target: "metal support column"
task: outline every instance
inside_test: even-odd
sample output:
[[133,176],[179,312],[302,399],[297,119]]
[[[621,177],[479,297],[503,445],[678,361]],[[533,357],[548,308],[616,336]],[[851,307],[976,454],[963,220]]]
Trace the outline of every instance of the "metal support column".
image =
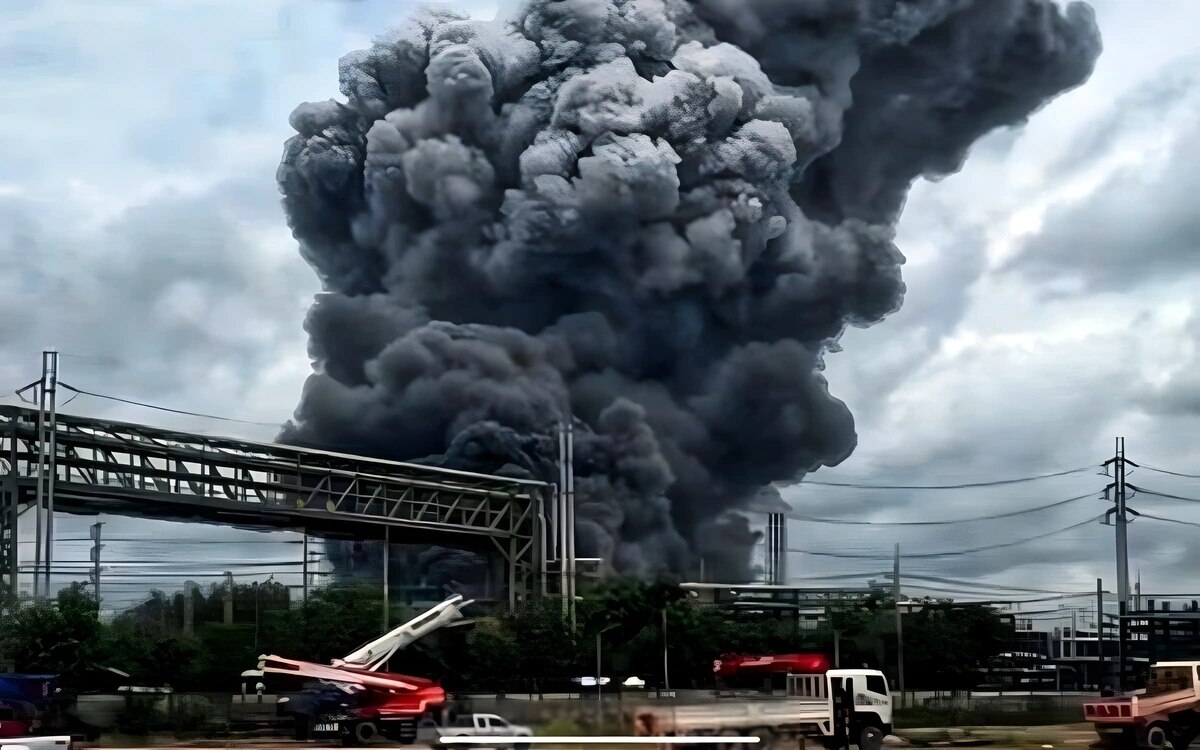
[[567,469],[566,484],[566,500],[564,508],[567,519],[566,529],[567,533],[567,548],[566,561],[568,568],[569,607],[572,631],[576,628],[576,590],[577,586],[576,555],[575,543],[576,539],[573,446],[574,442],[573,429],[573,420],[569,420],[567,424],[566,447],[566,465]]
[[1098,656],[1098,673],[1097,677],[1100,685],[1104,685],[1105,679],[1104,627],[1103,594],[1102,578],[1097,578],[1096,582],[1097,630]]
[[508,553],[506,562],[508,571],[507,580],[509,613],[514,612],[516,608],[517,567],[518,563],[517,556],[517,542],[515,538],[510,537],[508,547]]
[[383,631],[386,632],[390,629],[389,625],[390,619],[390,593],[389,589],[390,555],[390,526],[384,526],[383,574]]
[[303,552],[302,571],[302,604],[307,605],[309,582],[309,557],[308,538],[307,531],[304,529],[302,537],[302,548]]
[[19,509],[17,451],[18,444],[17,427],[14,420],[4,440],[8,450],[4,454],[8,469],[0,483],[0,578],[8,589],[4,594],[9,601],[2,603],[11,606],[17,601],[19,594],[19,565],[20,561],[19,546]]

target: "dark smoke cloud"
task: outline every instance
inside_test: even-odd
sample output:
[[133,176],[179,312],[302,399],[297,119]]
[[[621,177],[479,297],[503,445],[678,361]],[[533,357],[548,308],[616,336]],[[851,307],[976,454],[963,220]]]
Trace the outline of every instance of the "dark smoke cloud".
[[904,289],[892,230],[912,180],[956,171],[974,140],[995,127],[1018,124],[1048,98],[1086,79],[1101,46],[1090,8],[1074,3],[1063,14],[1049,0],[528,0],[495,23],[474,22],[448,11],[425,11],[409,27],[341,60],[344,102],[308,103],[296,109],[279,176],[294,234],[327,289],[307,319],[316,366],[285,441],[350,445],[387,457],[440,456],[449,465],[554,478],[552,424],[571,411],[586,425],[578,439],[580,555],[602,556],[622,572],[695,571],[698,552],[722,578],[744,577],[753,534],[735,514],[769,482],[795,478],[846,459],[857,443],[852,416],[827,389],[822,359],[847,325],[871,325],[900,307]]

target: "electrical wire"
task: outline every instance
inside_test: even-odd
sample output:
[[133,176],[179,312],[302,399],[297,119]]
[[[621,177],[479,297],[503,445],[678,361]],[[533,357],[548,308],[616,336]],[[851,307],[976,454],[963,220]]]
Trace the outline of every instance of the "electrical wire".
[[1179,477],[1188,478],[1200,479],[1200,474],[1192,474],[1173,471],[1143,464],[1142,463],[1141,468],[1155,472]]
[[[113,542],[152,544],[239,544],[243,545],[280,544],[298,545],[303,544],[303,540],[199,540],[176,537],[172,539],[162,539],[145,537],[137,538],[103,537],[101,540],[102,544]],[[54,543],[83,542],[95,542],[91,537],[86,538],[56,538]],[[18,544],[33,544],[36,540],[20,540]],[[310,544],[315,543],[310,539]]]
[[1142,488],[1128,483],[1128,487],[1144,494],[1182,501],[1200,503],[1200,499],[1159,492]]
[[947,588],[911,583],[903,580],[901,588],[915,589],[923,591],[930,591],[940,593],[963,594],[975,596],[990,596],[995,601],[1047,601],[1060,598],[1071,598],[1094,597],[1096,592],[1054,592],[1053,595],[1042,598],[1027,599],[1003,598],[1004,592],[997,593],[984,591]]
[[1139,512],[1137,517],[1150,519],[1158,521],[1190,526],[1200,527],[1200,522],[1184,521],[1186,520],[1168,518],[1145,513],[1143,512]]
[[1097,496],[1096,491],[1039,506],[1016,511],[961,519],[945,520],[903,521],[871,521],[814,517],[795,514],[785,514],[788,518],[810,522],[840,525],[867,526],[920,526],[949,525],[1007,518],[1059,507],[1091,497]]
[[[957,550],[929,553],[908,554],[901,556],[906,559],[924,559],[963,555],[992,550],[1006,548],[1042,539],[1072,530],[1095,522],[1104,518],[1106,514],[1101,514],[1072,525],[1029,537],[1008,542],[962,550]],[[823,552],[790,548],[787,551],[815,556],[848,559],[858,559],[881,560],[891,559],[892,555],[881,555]]]
[[1045,474],[983,482],[939,485],[889,485],[842,482],[829,482],[804,479],[801,484],[809,485],[866,489],[913,490],[928,490],[959,489],[1006,485],[1035,481],[1043,479],[1065,476],[1087,471],[1094,467],[1082,467],[1073,469]]
[[[1087,594],[1079,594],[1075,595],[1061,595],[1022,599],[997,599],[975,600],[957,600],[953,604],[1013,604],[1036,603],[1069,599],[1081,598]],[[1019,613],[1010,613],[1012,614],[1019,615]],[[1093,592],[1090,596],[1094,596]]]
[[[106,573],[102,568],[101,577],[102,581],[113,578],[131,578],[135,579],[150,578],[166,578],[183,580],[191,578],[227,578],[230,573],[200,573],[188,571],[180,572],[120,572]],[[300,571],[290,570],[276,570],[239,573],[232,573],[232,577],[239,578],[268,575],[301,575]],[[57,577],[89,577],[93,575],[92,571],[78,570],[52,570],[51,575]],[[34,573],[33,564],[21,565],[21,573]],[[333,575],[333,571],[318,571],[310,570],[308,575]],[[44,565],[37,572],[44,576],[46,571]]]
[[[205,560],[204,565],[209,566],[226,566],[238,568],[250,568],[280,566],[304,566],[304,560],[250,561],[233,561]],[[101,565],[115,570],[120,566],[179,566],[179,560],[112,560],[110,561],[102,561]],[[88,566],[95,566],[95,561],[55,560],[53,564],[67,566],[71,565]]]
[[[1060,594],[1065,592],[1052,590],[1020,587],[984,582],[976,582],[959,579],[905,573],[902,577],[903,582],[911,579],[956,585],[973,586],[1001,590],[1018,591],[1028,593]],[[889,577],[894,574],[885,571],[884,576]],[[1093,596],[1095,591],[1090,592]]]
[[114,401],[122,403],[171,413],[241,424],[265,427],[283,427],[281,423],[270,423],[245,420],[161,406],[105,394],[98,393],[73,387],[64,382],[59,381],[58,385],[77,394]]

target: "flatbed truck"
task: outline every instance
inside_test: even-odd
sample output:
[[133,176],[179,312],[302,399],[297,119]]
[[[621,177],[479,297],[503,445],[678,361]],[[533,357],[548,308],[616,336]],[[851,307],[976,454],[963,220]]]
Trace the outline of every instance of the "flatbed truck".
[[835,696],[844,689],[854,703],[848,721],[850,743],[862,750],[880,750],[885,737],[892,732],[892,702],[886,679],[880,671],[863,669],[832,669],[820,674],[788,675],[787,697],[675,706],[646,706],[635,711],[635,734],[639,736],[726,736],[749,735],[758,736],[764,748],[783,742],[793,743],[802,737],[813,738],[828,747],[838,747]]

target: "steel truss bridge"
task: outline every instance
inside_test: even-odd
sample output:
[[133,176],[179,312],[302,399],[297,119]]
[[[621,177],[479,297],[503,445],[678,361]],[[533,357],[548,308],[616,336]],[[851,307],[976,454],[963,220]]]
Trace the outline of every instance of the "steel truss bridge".
[[135,424],[57,414],[52,438],[49,422],[39,435],[38,410],[4,405],[0,409],[0,581],[14,597],[19,589],[18,519],[38,498],[39,464],[43,467],[42,495],[48,498],[53,483],[53,511],[82,514],[103,513],[297,531],[320,537],[343,537],[466,548],[486,555],[492,562],[489,573],[506,592],[510,609],[519,600],[546,593],[546,512],[555,501],[554,486],[543,483],[280,445],[172,431]]

